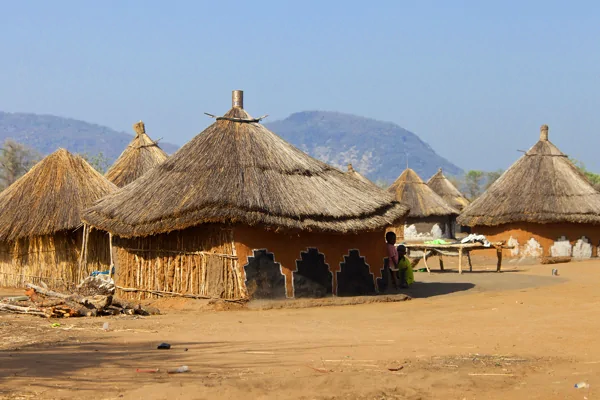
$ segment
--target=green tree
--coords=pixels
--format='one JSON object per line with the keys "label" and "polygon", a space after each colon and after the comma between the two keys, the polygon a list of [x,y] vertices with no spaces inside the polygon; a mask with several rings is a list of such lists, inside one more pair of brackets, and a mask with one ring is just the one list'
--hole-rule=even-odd
{"label": "green tree", "polygon": [[464,181],[464,177],[455,176],[449,175],[447,178],[451,184],[455,186],[460,192],[464,194],[464,188],[465,184]]}
{"label": "green tree", "polygon": [[9,139],[7,139],[0,150],[0,189],[3,189],[9,186],[28,171],[40,159],[40,155],[34,150],[24,145]]}
{"label": "green tree", "polygon": [[588,171],[584,163],[577,160],[573,158],[569,157],[569,159],[588,180],[591,185],[597,190],[600,190],[600,174],[598,174]]}
{"label": "green tree", "polygon": [[503,170],[496,170],[498,171],[487,172],[485,175],[486,180],[485,189],[486,190],[503,174]]}
{"label": "green tree", "polygon": [[469,170],[465,175],[464,179],[468,197],[471,201],[477,198],[481,194],[482,190],[482,184],[485,177],[485,172],[478,170]]}
{"label": "green tree", "polygon": [[78,154],[83,158],[95,169],[100,173],[103,174],[106,172],[110,164],[108,159],[101,151],[95,155],[91,155],[87,152]]}

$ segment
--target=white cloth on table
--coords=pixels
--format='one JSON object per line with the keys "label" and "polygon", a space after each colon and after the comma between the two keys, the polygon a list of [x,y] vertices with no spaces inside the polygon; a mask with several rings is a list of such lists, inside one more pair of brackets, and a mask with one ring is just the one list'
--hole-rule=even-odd
{"label": "white cloth on table", "polygon": [[484,235],[475,234],[471,234],[461,240],[462,245],[463,244],[468,243],[480,243],[484,245],[485,247],[489,247],[492,245],[491,244]]}

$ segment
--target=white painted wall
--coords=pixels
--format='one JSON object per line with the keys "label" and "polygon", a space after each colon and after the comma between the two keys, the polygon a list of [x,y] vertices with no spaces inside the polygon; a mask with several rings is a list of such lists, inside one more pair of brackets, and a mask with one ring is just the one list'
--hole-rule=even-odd
{"label": "white painted wall", "polygon": [[573,247],[572,254],[574,258],[583,259],[592,258],[592,246],[588,239],[584,236],[577,241]]}
{"label": "white painted wall", "polygon": [[564,235],[562,237],[556,240],[550,249],[550,253],[552,257],[571,256],[572,254],[572,247],[568,239]]}
{"label": "white painted wall", "polygon": [[543,249],[540,244],[540,243],[535,240],[535,238],[532,238],[524,245],[521,253],[523,258],[528,257],[538,257],[542,255],[543,253]]}

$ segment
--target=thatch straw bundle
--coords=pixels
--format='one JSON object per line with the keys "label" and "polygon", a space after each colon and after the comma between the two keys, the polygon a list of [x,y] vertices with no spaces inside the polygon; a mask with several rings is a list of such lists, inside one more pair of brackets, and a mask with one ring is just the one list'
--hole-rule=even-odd
{"label": "thatch straw bundle", "polygon": [[119,187],[122,187],[132,182],[153,168],[165,161],[168,156],[146,133],[144,124],[141,120],[133,126],[136,133],[135,137],[111,167],[106,174],[107,179]]}
{"label": "thatch straw bundle", "polygon": [[430,188],[447,202],[451,206],[460,211],[464,209],[469,204],[469,200],[465,198],[463,194],[444,176],[441,167],[437,173],[432,176],[427,183]]}
{"label": "thatch straw bundle", "polygon": [[460,212],[448,204],[426,184],[422,180],[415,171],[409,168],[405,170],[393,184],[388,189],[389,192],[393,193],[398,201],[409,206],[410,210],[408,216],[410,218],[421,218],[433,216],[449,216],[458,215]]}
{"label": "thatch straw bundle", "polygon": [[145,236],[168,232],[208,223],[238,223],[263,227],[323,231],[342,233],[383,229],[401,219],[408,209],[380,189],[357,180],[334,168],[307,155],[268,130],[244,110],[239,91],[233,108],[163,163],[122,189],[104,198],[96,205],[86,211],[83,218],[88,224],[122,237]]}
{"label": "thatch straw bundle", "polygon": [[347,175],[348,175],[358,180],[368,184],[376,186],[373,182],[368,179],[354,169],[351,163],[349,163],[347,167]]}
{"label": "thatch straw bundle", "polygon": [[64,149],[60,149],[39,162],[27,173],[2,192],[0,196],[0,241],[12,241],[20,238],[47,235],[60,231],[75,229],[81,225],[81,216],[82,210],[91,206],[95,201],[113,191],[117,188],[95,170],[80,156],[74,156]]}
{"label": "thatch straw bundle", "polygon": [[457,222],[467,226],[483,225],[492,226],[517,222],[548,223],[583,223],[600,224],[600,194],[592,186],[587,179],[559,149],[548,140],[548,127],[544,124],[541,128],[540,140],[522,157],[515,163],[482,195],[467,207],[459,217]]}

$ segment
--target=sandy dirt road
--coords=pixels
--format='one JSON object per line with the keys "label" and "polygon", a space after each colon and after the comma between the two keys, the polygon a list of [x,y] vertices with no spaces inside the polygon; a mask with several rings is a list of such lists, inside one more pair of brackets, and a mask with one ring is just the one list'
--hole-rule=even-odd
{"label": "sandy dirt road", "polygon": [[[450,399],[600,399],[600,261],[560,264],[560,277],[551,277],[552,266],[530,266],[500,274],[486,272],[417,274],[418,283],[411,291],[414,299],[406,302],[295,309],[216,311],[199,311],[196,303],[168,300],[161,302],[165,315],[144,318],[120,317],[51,321],[35,317],[0,314],[0,398],[17,399]],[[187,364],[190,373],[167,375],[166,369]],[[577,390],[572,386],[581,380],[589,383],[591,388]],[[164,341],[173,345],[170,350],[156,350],[156,345]],[[137,373],[138,368],[159,368],[159,373]],[[101,329],[103,322],[109,322],[109,332]],[[52,322],[61,322],[61,327],[51,327]]]}

